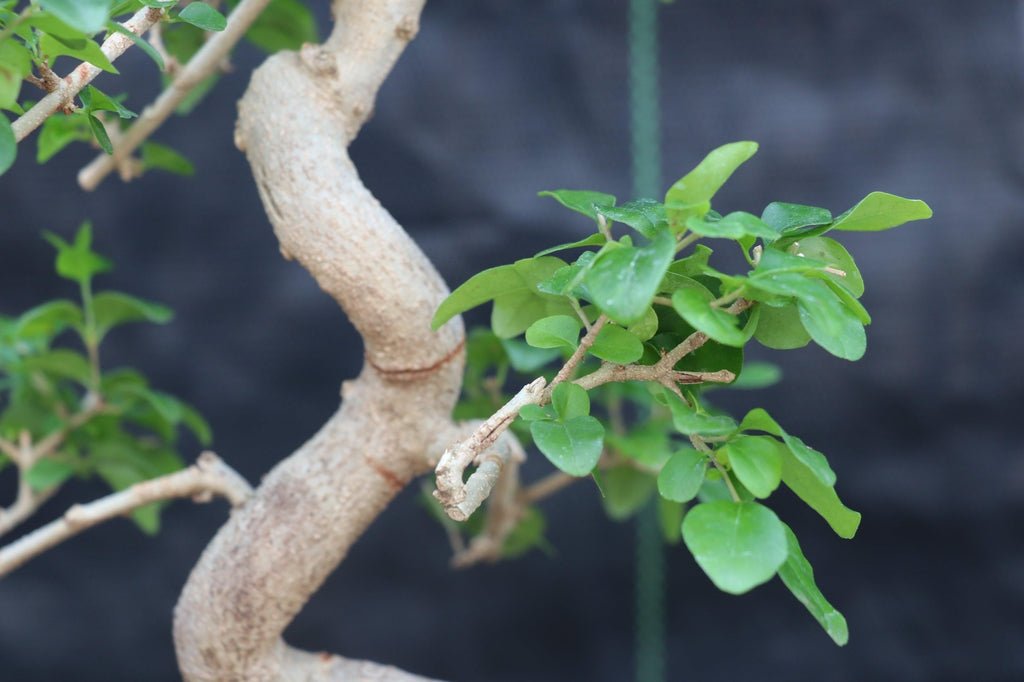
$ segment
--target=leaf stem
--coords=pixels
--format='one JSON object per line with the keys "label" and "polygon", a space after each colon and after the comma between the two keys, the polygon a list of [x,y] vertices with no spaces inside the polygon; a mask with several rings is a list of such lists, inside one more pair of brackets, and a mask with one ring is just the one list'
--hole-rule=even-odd
{"label": "leaf stem", "polygon": [[709,447],[704,439],[698,435],[694,434],[689,437],[695,449],[705,454],[719,472],[734,502],[739,503],[741,499],[736,490],[727,472],[724,467],[715,455],[713,449]]}

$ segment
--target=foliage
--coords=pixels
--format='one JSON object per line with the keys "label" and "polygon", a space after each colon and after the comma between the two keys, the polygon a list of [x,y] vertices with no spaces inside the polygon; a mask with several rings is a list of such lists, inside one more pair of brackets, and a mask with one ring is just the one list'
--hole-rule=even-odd
{"label": "foliage", "polygon": [[[859,301],[865,284],[850,253],[832,236],[843,231],[880,231],[932,215],[925,203],[875,191],[837,218],[824,208],[774,202],[759,216],[745,212],[719,213],[711,208],[711,200],[735,170],[757,152],[753,141],[720,146],[668,189],[663,201],[644,198],[620,204],[608,193],[562,190],[540,193],[595,222],[593,234],[473,276],[443,302],[432,321],[435,328],[471,308],[493,300],[491,329],[470,334],[465,392],[457,416],[487,417],[505,402],[509,371],[550,379],[585,341],[591,343],[578,370],[585,377],[605,364],[650,368],[683,343],[695,342],[674,367],[677,372],[708,373],[730,370],[734,386],[761,387],[778,380],[778,371],[770,365],[744,362],[744,348],[755,341],[774,349],[800,348],[812,341],[838,358],[854,361],[864,355],[870,316]],[[547,404],[522,408],[514,429],[531,440],[555,467],[572,476],[594,476],[612,518],[627,518],[657,493],[667,542],[681,538],[711,581],[727,593],[742,594],[777,575],[840,646],[847,641],[846,622],[817,589],[811,568],[791,530],[764,502],[784,485],[817,512],[842,538],[852,538],[861,516],[843,505],[835,490],[836,476],[823,455],[783,429],[763,408],[752,409],[739,421],[712,406],[706,394],[716,384],[652,381],[602,384],[588,391],[572,380],[556,385]],[[714,250],[703,241],[739,248],[749,267],[743,273],[726,273],[709,264]],[[606,321],[593,339],[587,333]]]}
{"label": "foliage", "polygon": [[[88,62],[114,76],[120,73],[100,49],[103,41],[115,32],[128,36],[154,63],[163,74],[165,86],[174,79],[168,58],[184,65],[204,43],[209,33],[223,31],[228,19],[209,3],[193,1],[180,8],[178,0],[43,0],[36,2],[0,0],[0,109],[20,117],[34,102],[23,97],[23,82],[45,84],[53,81],[62,57]],[[108,126],[122,126],[137,115],[122,104],[127,95],[111,96],[91,84],[79,94],[78,102],[44,121],[38,140],[36,160],[43,164],[72,142],[91,143],[109,154],[114,151]],[[301,0],[273,0],[245,34],[248,42],[269,53],[284,49],[295,49],[318,38],[315,19]],[[192,164],[172,148],[155,143],[146,143],[138,163],[141,171],[156,169],[183,175],[192,174]],[[160,10],[165,51],[124,28],[121,23],[144,7]],[[0,175],[14,163],[17,151],[9,116],[0,115]],[[187,115],[220,79],[215,73],[193,91],[177,111]],[[227,2],[229,9],[237,5],[237,0]]]}
{"label": "foliage", "polygon": [[[180,469],[179,439],[182,428],[189,430],[200,444],[208,445],[212,437],[209,426],[194,408],[171,395],[151,387],[146,377],[134,369],[123,367],[108,369],[100,364],[101,343],[114,328],[134,322],[167,323],[173,315],[167,307],[116,291],[93,291],[93,277],[111,269],[111,263],[92,249],[92,229],[86,222],[70,242],[47,232],[46,239],[56,248],[56,274],[78,284],[79,301],[61,299],[44,303],[14,317],[0,317],[0,438],[17,442],[26,433],[35,445],[59,436],[61,445],[27,471],[27,482],[39,492],[59,486],[71,478],[99,477],[116,491],[138,482]],[[159,505],[149,505],[135,511],[132,516],[141,529],[152,534],[159,528]],[[7,462],[0,455],[0,467]]]}

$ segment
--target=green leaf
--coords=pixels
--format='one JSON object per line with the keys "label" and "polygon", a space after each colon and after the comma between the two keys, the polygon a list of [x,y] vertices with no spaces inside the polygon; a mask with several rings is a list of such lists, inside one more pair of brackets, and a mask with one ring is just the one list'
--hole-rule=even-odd
{"label": "green leaf", "polygon": [[736,436],[721,448],[737,478],[755,497],[766,498],[777,488],[781,480],[782,463],[777,441],[768,436]]}
{"label": "green leaf", "polygon": [[798,233],[805,228],[826,225],[832,222],[832,213],[827,209],[811,206],[780,202],[771,202],[763,211],[760,219],[781,235],[788,235]]}
{"label": "green leaf", "polygon": [[717,220],[710,220],[696,216],[692,216],[685,222],[685,226],[693,233],[708,237],[738,240],[744,237],[751,237],[760,238],[771,241],[779,237],[778,233],[756,216],[745,212],[733,212]]}
{"label": "green leaf", "polygon": [[787,559],[778,570],[779,577],[798,601],[803,604],[838,646],[844,646],[848,641],[848,627],[844,616],[829,603],[815,583],[813,569],[803,554],[796,536],[788,526],[783,524],[787,542]]}
{"label": "green leaf", "polygon": [[598,208],[598,212],[610,220],[628,225],[648,239],[654,239],[658,230],[666,223],[666,215],[664,205],[651,199],[638,199],[619,206],[607,206]]}
{"label": "green leaf", "polygon": [[270,54],[283,50],[299,50],[304,43],[319,43],[316,21],[313,15],[305,4],[296,0],[272,0],[246,33],[245,39]]}
{"label": "green leaf", "polygon": [[624,365],[632,363],[640,359],[643,354],[643,344],[637,337],[621,327],[611,324],[607,324],[600,330],[589,351],[591,355],[611,363]]}
{"label": "green leaf", "polygon": [[651,475],[628,465],[623,465],[605,469],[602,473],[603,505],[609,517],[618,522],[629,518],[642,509],[651,497],[655,489],[655,478]]}
{"label": "green leaf", "polygon": [[499,339],[513,369],[524,374],[533,374],[556,358],[562,357],[559,349],[540,349],[532,347],[522,341],[511,339]]}
{"label": "green leaf", "polygon": [[68,243],[58,236],[49,232],[44,232],[44,237],[58,250],[54,268],[59,276],[81,283],[88,281],[97,274],[109,271],[112,267],[110,261],[100,256],[91,249],[92,237],[92,230],[91,225],[87,220],[79,228],[73,244]]}
{"label": "green leaf", "polygon": [[744,364],[742,371],[736,381],[732,384],[732,388],[743,389],[759,389],[769,387],[778,383],[782,377],[781,368],[774,364],[766,362],[749,362]]}
{"label": "green leaf", "polygon": [[87,112],[100,111],[108,111],[116,114],[123,119],[128,119],[135,118],[137,114],[127,109],[118,101],[112,98],[90,84],[85,89],[81,91],[80,96]]}
{"label": "green leaf", "polygon": [[551,404],[559,420],[564,422],[581,416],[590,415],[590,401],[587,391],[581,387],[571,382],[562,382],[553,389],[551,397]]}
{"label": "green leaf", "polygon": [[226,18],[218,11],[209,5],[201,2],[192,2],[177,14],[178,19],[194,26],[208,32],[218,32],[223,31],[226,26]]}
{"label": "green leaf", "polygon": [[791,450],[779,448],[782,459],[782,481],[803,501],[820,515],[840,537],[847,539],[853,538],[860,524],[861,514],[850,509],[843,504],[832,486],[824,484],[805,464],[796,458]]}
{"label": "green leaf", "polygon": [[598,192],[577,190],[564,190],[542,191],[537,194],[542,197],[548,196],[553,198],[565,207],[594,219],[598,220],[598,209],[614,206],[616,201],[614,196]]}
{"label": "green leaf", "polygon": [[855,297],[859,298],[864,293],[864,282],[861,274],[849,252],[840,243],[833,239],[825,237],[810,237],[801,240],[795,244],[795,251],[797,255],[817,260],[825,263],[844,272],[845,276],[832,273],[825,273],[828,278],[844,287]]}
{"label": "green leaf", "polygon": [[595,246],[601,246],[605,244],[607,240],[603,234],[599,233],[595,233],[585,238],[574,242],[566,243],[554,246],[537,253],[534,257],[542,257],[558,251]]}
{"label": "green leaf", "polygon": [[144,170],[158,169],[181,176],[192,176],[195,172],[193,164],[186,158],[170,147],[150,141],[142,143],[141,156]]}
{"label": "green leaf", "polygon": [[13,164],[17,155],[17,143],[10,122],[6,116],[0,116],[0,175],[6,172]]}
{"label": "green leaf", "polygon": [[642,319],[628,326],[627,331],[641,341],[646,341],[650,339],[657,333],[659,324],[658,317],[652,306],[648,308]]}
{"label": "green leaf", "polygon": [[799,348],[807,345],[812,338],[801,323],[799,312],[795,303],[789,303],[779,307],[760,305],[761,313],[754,337],[766,347],[779,350],[783,350]]}
{"label": "green leaf", "polygon": [[837,357],[852,361],[860,359],[866,351],[866,335],[863,324],[856,314],[844,305],[829,287],[820,282],[815,283],[821,285],[813,296],[806,295],[797,300],[797,305],[801,323],[816,343]]}
{"label": "green leaf", "polygon": [[26,482],[34,491],[41,492],[59,486],[75,473],[74,467],[63,461],[52,458],[44,458],[37,462],[26,474]]}
{"label": "green leaf", "polygon": [[667,500],[681,503],[690,501],[696,497],[705,479],[708,461],[707,457],[692,448],[686,447],[674,453],[662,469],[657,480],[657,484],[660,495]]}
{"label": "green leaf", "polygon": [[527,328],[525,336],[526,342],[531,346],[544,349],[553,348],[565,348],[572,352],[578,345],[581,323],[578,318],[565,315],[549,316],[536,321]]}
{"label": "green leaf", "polygon": [[664,541],[668,544],[675,545],[681,541],[681,524],[685,511],[685,505],[671,501],[659,496],[657,500],[658,517]]}
{"label": "green leaf", "polygon": [[533,404],[529,404],[520,409],[519,417],[525,421],[552,420],[557,418],[554,409],[550,406],[541,406]]}
{"label": "green leaf", "polygon": [[786,446],[797,459],[801,463],[824,485],[831,486],[835,484],[836,476],[824,455],[816,450],[808,446],[799,438],[789,434],[762,408],[754,408],[747,413],[739,425],[740,431],[763,431],[782,438]]}
{"label": "green leaf", "polygon": [[908,222],[932,217],[932,210],[924,201],[908,199],[883,192],[876,191],[869,194],[856,205],[838,217],[832,225],[830,229],[849,231],[879,231],[889,229]]}
{"label": "green leaf", "polygon": [[667,421],[660,419],[649,419],[636,426],[624,434],[610,432],[606,434],[606,442],[618,453],[648,468],[657,469],[661,468],[670,457],[670,445]]}
{"label": "green leaf", "polygon": [[728,435],[736,431],[737,427],[736,422],[730,417],[723,415],[710,415],[703,413],[699,413],[670,391],[665,391],[664,394],[672,415],[673,424],[679,432],[688,435],[717,436]]}
{"label": "green leaf", "polygon": [[166,71],[166,65],[162,56],[150,43],[140,36],[127,29],[123,24],[112,21],[107,23],[107,27],[108,31],[115,32],[125,36],[130,40],[152,60],[161,72]]}
{"label": "green leaf", "polygon": [[700,290],[688,288],[682,288],[675,291],[672,296],[673,307],[683,319],[696,329],[703,332],[712,339],[726,345],[737,347],[743,346],[746,341],[745,335],[738,325],[738,317],[710,306],[710,294],[704,294]]}
{"label": "green leaf", "polygon": [[105,291],[96,295],[94,299],[94,313],[98,339],[102,339],[111,328],[123,324],[135,322],[149,322],[157,324],[164,324],[170,321],[174,315],[171,309],[159,304],[147,301],[122,293],[114,291]]}
{"label": "green leaf", "polygon": [[592,296],[592,302],[613,321],[622,325],[630,325],[642,319],[656,294],[675,253],[675,240],[668,231],[660,231],[648,245],[641,247],[626,246],[606,251],[598,257],[584,278],[584,282]]}
{"label": "green leaf", "polygon": [[89,39],[67,41],[53,33],[44,33],[40,39],[39,46],[40,53],[52,64],[55,59],[60,56],[67,56],[87,62],[106,72],[115,74],[119,73],[101,49],[97,43]]}
{"label": "green leaf", "polygon": [[90,35],[94,34],[102,30],[110,16],[113,0],[40,0],[40,5],[47,11],[69,26]]}
{"label": "green leaf", "polygon": [[69,144],[76,141],[89,142],[93,137],[86,115],[82,110],[71,115],[56,114],[46,119],[38,138],[36,159],[38,163],[44,163]]}
{"label": "green leaf", "polygon": [[192,432],[201,446],[205,447],[211,444],[213,437],[212,429],[204,417],[192,406],[186,403],[180,403],[181,411],[181,423]]}
{"label": "green leaf", "polygon": [[593,470],[600,458],[603,446],[604,428],[598,420],[590,416],[579,416],[563,422],[535,421],[530,424],[530,432],[536,444],[543,454],[559,469],[573,476],[585,476]]}
{"label": "green leaf", "polygon": [[546,528],[546,520],[542,513],[534,507],[527,507],[516,524],[506,537],[502,549],[502,557],[508,559],[520,557],[535,548],[545,549],[548,545],[544,535]]}
{"label": "green leaf", "polygon": [[0,108],[10,108],[17,103],[23,79],[31,73],[32,63],[32,54],[23,45],[15,40],[5,40],[0,43]]}
{"label": "green leaf", "polygon": [[773,511],[755,502],[732,503],[727,500],[698,504],[686,514],[682,526],[683,540],[699,565],[718,588],[730,594],[741,594],[771,579],[787,557],[788,552],[784,526]]}
{"label": "green leaf", "polygon": [[666,195],[665,201],[669,220],[675,225],[682,226],[691,215],[702,216],[707,212],[712,198],[738,167],[754,155],[758,148],[757,143],[745,141],[727,144],[713,150],[690,172],[671,186]]}
{"label": "green leaf", "polygon": [[20,316],[15,323],[14,333],[17,338],[27,339],[44,338],[47,342],[62,331],[70,327],[81,326],[83,319],[83,314],[79,306],[68,300],[61,299],[43,304],[31,309]]}
{"label": "green leaf", "polygon": [[109,155],[113,153],[113,146],[103,124],[98,118],[91,114],[87,114],[87,119],[94,137],[101,149]]}
{"label": "green leaf", "polygon": [[72,379],[83,385],[88,385],[91,377],[91,369],[89,361],[79,353],[65,349],[56,349],[41,354],[30,356],[24,360],[25,368],[34,371],[39,371],[56,377]]}

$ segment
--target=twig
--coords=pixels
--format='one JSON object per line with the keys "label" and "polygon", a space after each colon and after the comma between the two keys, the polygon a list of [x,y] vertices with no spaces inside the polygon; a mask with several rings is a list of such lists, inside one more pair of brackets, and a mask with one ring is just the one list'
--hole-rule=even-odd
{"label": "twig", "polygon": [[592,346],[608,318],[602,313],[588,330],[586,334],[581,340],[578,346],[570,357],[553,379],[549,387],[549,391],[562,382],[569,378],[582,361],[587,352]]}
{"label": "twig", "polygon": [[711,461],[720,474],[734,502],[740,502],[741,500],[727,472],[724,467],[715,455],[713,449],[709,447],[701,436],[693,434],[689,437],[692,445],[698,450],[705,454]]}
{"label": "twig", "polygon": [[177,74],[175,78],[153,103],[145,108],[132,126],[126,131],[111,155],[101,154],[78,173],[79,186],[88,191],[95,189],[109,173],[117,169],[122,160],[126,158],[166,120],[186,97],[209,76],[220,68],[229,53],[268,4],[270,0],[242,0],[229,15],[225,29],[211,37]]}
{"label": "twig", "polygon": [[582,479],[581,478],[572,476],[561,471],[556,471],[523,489],[520,494],[520,501],[525,505],[532,504],[549,496]]}
{"label": "twig", "polygon": [[[25,113],[12,123],[16,141],[20,142],[48,118],[59,110],[67,108],[78,93],[103,71],[89,62],[83,62],[60,81],[57,88],[52,91]],[[163,17],[163,10],[144,7],[123,24],[124,28],[139,37]],[[101,50],[109,61],[113,62],[134,44],[131,38],[121,33],[113,33],[102,43]]]}
{"label": "twig", "polygon": [[41,553],[93,526],[116,517],[124,515],[146,504],[177,498],[190,497],[197,502],[207,502],[215,495],[224,497],[234,506],[240,506],[252,492],[249,484],[212,452],[203,452],[195,464],[181,471],[138,483],[125,489],[84,505],[74,505],[65,512],[62,517],[0,549],[0,577],[7,574]]}

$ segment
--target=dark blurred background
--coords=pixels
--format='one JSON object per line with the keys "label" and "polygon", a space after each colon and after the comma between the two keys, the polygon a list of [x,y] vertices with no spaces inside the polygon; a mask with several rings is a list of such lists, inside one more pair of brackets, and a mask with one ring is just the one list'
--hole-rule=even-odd
{"label": "dark blurred background", "polygon": [[[1024,465],[1017,428],[1024,403],[1024,270],[1019,217],[1024,211],[1024,15],[1013,1],[788,0],[685,0],[661,9],[664,176],[667,182],[689,170],[712,146],[739,139],[758,140],[762,150],[719,195],[716,207],[757,212],[771,199],[816,204],[840,213],[874,188],[926,199],[936,217],[881,235],[843,235],[869,284],[864,300],[874,317],[866,359],[853,365],[815,348],[757,355],[781,363],[786,379],[774,389],[729,398],[737,409],[763,402],[791,430],[830,456],[845,501],[865,514],[856,540],[842,541],[812,512],[782,493],[777,508],[798,533],[823,590],[850,620],[851,644],[838,649],[777,580],[741,598],[717,592],[681,546],[667,552],[668,672],[669,680],[1024,680]],[[126,327],[106,342],[107,362],[140,366],[158,386],[193,401],[212,420],[216,450],[253,482],[314,431],[336,407],[340,382],[359,371],[361,342],[335,306],[297,265],[282,261],[243,157],[232,145],[235,104],[259,55],[245,46],[234,59],[236,70],[190,118],[172,120],[155,135],[197,163],[194,180],[154,173],[126,186],[111,178],[93,195],[78,191],[73,176],[93,154],[79,145],[39,168],[29,139],[15,168],[0,181],[0,311],[10,314],[74,290],[51,274],[52,250],[38,236],[43,228],[67,235],[87,216],[95,222],[97,247],[118,265],[100,284],[166,302],[178,312],[169,328]],[[626,2],[520,2],[431,0],[420,32],[380,94],[376,115],[351,150],[367,184],[410,232],[453,286],[479,270],[581,235],[587,226],[535,192],[558,187],[597,189],[628,197],[631,185],[627,105]],[[383,661],[423,674],[461,681],[624,681],[632,678],[634,526],[607,521],[593,486],[580,484],[548,502],[553,559],[539,553],[501,565],[452,573],[443,531],[418,507],[415,485],[378,520],[287,633],[293,644]],[[165,512],[163,533],[150,539],[126,521],[115,521],[55,549],[0,582],[0,679],[23,681],[177,680],[170,631],[171,608],[197,556],[226,516],[225,507],[178,503]],[[132,52],[117,64],[129,80],[136,111],[158,91],[153,64]],[[49,520],[70,503],[102,495],[102,486],[75,482],[38,516]],[[550,470],[538,455],[526,471],[530,477]],[[8,471],[0,480],[4,503],[14,487]]]}

